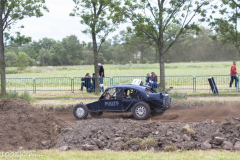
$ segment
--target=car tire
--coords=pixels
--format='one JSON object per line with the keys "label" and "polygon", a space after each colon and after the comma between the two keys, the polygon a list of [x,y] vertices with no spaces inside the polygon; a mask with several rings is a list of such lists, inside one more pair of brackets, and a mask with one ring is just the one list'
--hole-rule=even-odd
{"label": "car tire", "polygon": [[79,120],[84,119],[88,116],[88,109],[85,105],[81,104],[79,104],[75,106],[73,110],[73,114],[76,119],[81,119]]}
{"label": "car tire", "polygon": [[92,117],[95,118],[93,117],[98,117],[102,115],[104,113],[102,112],[89,112]]}
{"label": "car tire", "polygon": [[148,104],[143,102],[140,102],[136,104],[133,106],[132,112],[135,119],[140,120],[144,120],[148,118],[151,112],[151,110]]}

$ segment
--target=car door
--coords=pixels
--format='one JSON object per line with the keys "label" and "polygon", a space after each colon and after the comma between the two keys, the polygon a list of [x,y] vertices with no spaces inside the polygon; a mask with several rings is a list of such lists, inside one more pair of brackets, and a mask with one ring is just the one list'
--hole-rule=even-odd
{"label": "car door", "polygon": [[133,104],[134,98],[130,97],[131,92],[132,94],[132,89],[130,89],[124,88],[124,94],[122,102],[123,100],[123,110],[128,110],[126,109],[131,108],[129,107]]}
{"label": "car door", "polygon": [[122,96],[123,98],[123,88],[119,87],[115,88],[111,88],[105,91],[103,95],[100,100],[99,109],[97,110],[110,111],[122,111],[123,109]]}

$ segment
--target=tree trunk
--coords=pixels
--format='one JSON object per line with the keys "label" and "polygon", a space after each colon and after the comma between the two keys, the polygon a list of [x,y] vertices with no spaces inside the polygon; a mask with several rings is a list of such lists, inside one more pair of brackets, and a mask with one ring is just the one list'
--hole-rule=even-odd
{"label": "tree trunk", "polygon": [[2,23],[3,21],[3,14],[5,3],[6,2],[2,0],[1,2],[0,13],[1,14],[0,17],[0,59],[1,75],[1,95],[5,95],[6,93],[6,84],[5,69],[5,63],[4,48],[4,41],[3,30],[4,24]]}
{"label": "tree trunk", "polygon": [[165,76],[164,61],[164,50],[162,46],[159,50],[159,60],[160,64],[159,62],[160,66],[160,90],[161,92],[165,91]]}
{"label": "tree trunk", "polygon": [[235,27],[236,35],[236,44],[237,50],[236,59],[240,58],[239,57],[240,52],[239,48],[238,39],[238,33],[237,26],[238,28],[237,24],[238,26],[237,20],[238,14],[238,10],[237,12],[238,6],[236,9],[236,23]]}
{"label": "tree trunk", "polygon": [[156,46],[156,54],[154,63],[158,62],[157,61],[158,55],[157,57],[158,53],[159,55],[158,50]]}
{"label": "tree trunk", "polygon": [[95,77],[95,93],[98,94],[99,92],[99,74],[98,59],[97,44],[96,40],[96,36],[95,32],[92,32],[93,46],[94,57],[94,61]]}

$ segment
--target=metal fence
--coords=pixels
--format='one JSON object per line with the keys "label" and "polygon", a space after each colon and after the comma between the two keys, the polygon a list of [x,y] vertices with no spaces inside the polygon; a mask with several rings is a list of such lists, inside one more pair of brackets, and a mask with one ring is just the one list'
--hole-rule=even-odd
{"label": "metal fence", "polygon": [[[81,77],[74,77],[73,79],[69,77],[49,77],[45,78],[34,78],[36,79],[28,78],[6,78],[6,85],[7,91],[13,90],[20,91],[32,91],[35,93],[38,91],[69,91],[73,93],[81,88],[82,81]],[[208,79],[210,77],[214,77],[217,86],[219,90],[230,90],[239,91],[239,76],[237,76],[238,80],[236,88],[235,85],[235,81],[230,89],[229,84],[231,79],[231,75],[205,75],[201,76],[181,75],[176,76],[166,76],[165,78],[166,88],[171,87],[175,90],[188,90],[194,92],[199,91],[210,90]],[[103,83],[105,88],[112,85],[127,83],[131,83],[135,79],[141,79],[145,84],[145,76],[116,76],[111,78],[109,77],[104,77]],[[158,77],[158,84],[160,81],[160,77]]]}
{"label": "metal fence", "polygon": [[[166,88],[173,87],[174,89],[181,90],[193,90],[194,88],[194,77],[190,75],[181,75],[177,76],[166,76],[165,79],[165,84]],[[133,83],[131,82],[135,79],[141,79],[143,83],[144,81],[145,83],[145,76],[116,76],[112,78],[112,85],[127,83]],[[157,83],[161,82],[160,81],[160,77],[158,77],[158,79]]]}
{"label": "metal fence", "polygon": [[71,91],[72,93],[72,87],[73,87],[72,83],[72,79],[69,77],[49,77],[45,78],[36,78],[35,80],[34,87],[35,85],[35,90],[32,92],[36,93],[36,91]]}
{"label": "metal fence", "polygon": [[6,90],[9,91],[15,91],[13,90],[20,91],[33,91],[34,89],[34,79],[30,78],[7,78],[6,81]]}
{"label": "metal fence", "polygon": [[209,90],[210,88],[208,80],[209,77],[214,77],[215,82],[217,86],[218,90],[234,90],[239,91],[239,75],[238,78],[237,86],[235,88],[235,81],[233,82],[232,87],[230,87],[230,83],[231,77],[230,75],[215,75],[211,76],[207,75],[202,75],[204,76],[196,76],[195,79],[195,85],[194,89],[195,93],[197,90]]}

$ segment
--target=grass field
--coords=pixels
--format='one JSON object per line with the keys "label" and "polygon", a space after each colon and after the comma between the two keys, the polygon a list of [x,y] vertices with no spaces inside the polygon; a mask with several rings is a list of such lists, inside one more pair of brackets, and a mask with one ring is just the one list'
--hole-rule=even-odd
{"label": "grass field", "polygon": [[[19,71],[15,68],[7,68],[5,72],[9,73],[5,76],[9,79],[7,79],[7,90],[22,90],[33,91],[34,87],[39,94],[39,91],[69,91],[67,92],[75,91],[79,91],[82,82],[80,77],[83,77],[87,73],[93,74],[93,66],[87,65],[89,66],[79,66],[39,67],[30,67],[23,71]],[[194,92],[195,89],[199,93],[204,93],[208,92],[210,88],[208,80],[209,75],[222,75],[220,76],[214,76],[214,78],[219,90],[229,90],[236,91],[236,87],[229,88],[230,77],[229,73],[232,62],[197,62],[195,63],[173,63],[165,64],[165,68],[166,76],[165,80],[166,82],[166,88],[171,87],[181,92],[188,93]],[[130,83],[135,79],[140,79],[145,82],[146,73],[151,73],[153,70],[158,75],[160,74],[159,68],[159,64],[129,64],[125,65],[104,65],[105,71],[104,86],[107,87],[113,84],[117,84]],[[158,77],[158,82],[160,82],[160,75]],[[126,76],[124,77],[113,77],[115,76]],[[133,77],[134,76],[143,76],[141,77]],[[131,77],[125,77],[130,75]],[[196,78],[192,77],[196,75]]]}
{"label": "grass field", "polygon": [[240,158],[240,152],[218,151],[187,151],[179,152],[181,151],[171,152],[160,152],[148,151],[142,152],[144,151],[134,152],[124,152],[102,151],[91,151],[93,152],[87,151],[66,151],[50,150],[47,150],[43,151],[39,151],[35,152],[27,151],[21,153],[35,153],[43,155],[40,157],[6,157],[6,159],[18,159],[22,160],[29,159],[33,160],[37,159],[46,160],[56,160],[54,159],[63,160],[67,159],[76,160],[96,160],[94,159],[103,160],[140,160],[144,159],[145,160],[239,160]]}
{"label": "grass field", "polygon": [[[7,67],[6,72],[10,73],[5,76],[8,78],[25,78],[48,77],[72,77],[70,78],[79,77],[83,77],[87,73],[94,73],[94,68],[92,64],[88,66],[76,66],[42,67],[30,67],[21,73],[17,72],[17,68],[11,67]],[[166,76],[175,75],[191,75],[195,76],[202,75],[230,75],[230,68],[233,62],[194,62],[192,63],[165,63],[165,72]],[[144,76],[148,73],[154,71],[158,76],[160,73],[159,64],[138,64],[116,65],[104,65],[105,73],[105,77],[122,76]]]}

